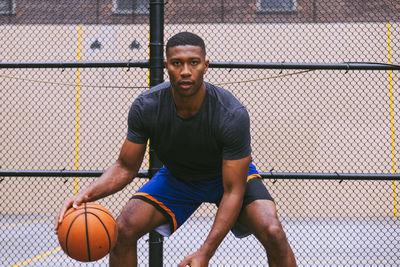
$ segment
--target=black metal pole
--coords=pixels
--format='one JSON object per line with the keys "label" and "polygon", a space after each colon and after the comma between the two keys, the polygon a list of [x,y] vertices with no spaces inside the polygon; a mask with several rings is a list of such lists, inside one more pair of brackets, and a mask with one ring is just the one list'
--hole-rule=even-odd
{"label": "black metal pole", "polygon": [[[154,86],[163,82],[164,72],[164,57],[163,59],[164,46],[163,42],[164,36],[164,4],[163,0],[150,0],[150,73],[150,87]],[[152,230],[149,235],[149,267],[163,267],[163,236]],[[157,170],[163,166],[154,151],[150,140],[149,162],[150,172],[150,177],[154,175]]]}
{"label": "black metal pole", "polygon": [[[400,181],[400,173],[337,173],[339,172],[331,173],[311,173],[281,172],[260,172],[262,179],[282,180],[329,180],[350,181],[355,180],[362,181],[360,180],[385,181],[394,181],[392,180]],[[53,177],[99,177],[104,171],[93,171],[89,170],[85,171],[61,170],[26,170],[0,169],[0,177],[38,177],[42,178]],[[151,178],[150,171],[140,170],[136,176],[140,178]]]}
{"label": "black metal pole", "polygon": [[39,68],[57,68],[61,69],[68,68],[128,68],[126,69],[133,68],[149,68],[149,60],[144,60],[132,61],[96,61],[62,62],[0,62],[0,69],[17,69],[30,68],[34,69]]}

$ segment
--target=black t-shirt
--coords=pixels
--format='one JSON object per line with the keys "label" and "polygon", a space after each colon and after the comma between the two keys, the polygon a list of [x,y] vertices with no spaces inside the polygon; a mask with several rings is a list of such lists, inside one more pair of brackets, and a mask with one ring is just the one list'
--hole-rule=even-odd
{"label": "black t-shirt", "polygon": [[135,143],[145,144],[150,137],[152,146],[160,160],[167,167],[171,174],[182,180],[190,181],[214,178],[222,175],[222,159],[230,160],[243,158],[251,154],[250,137],[250,122],[248,113],[244,106],[229,92],[222,88],[206,83],[206,94],[200,110],[193,116],[189,118],[182,118],[177,114],[172,94],[172,89],[169,82],[165,82],[143,93],[136,98],[129,110],[127,139]]}

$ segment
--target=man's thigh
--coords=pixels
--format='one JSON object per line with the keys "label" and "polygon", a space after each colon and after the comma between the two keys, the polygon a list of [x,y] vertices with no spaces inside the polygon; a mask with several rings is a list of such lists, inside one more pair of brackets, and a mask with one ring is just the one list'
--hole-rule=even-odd
{"label": "man's thigh", "polygon": [[[262,180],[258,174],[255,175],[249,176],[252,179],[248,179],[248,180],[244,197],[243,202],[243,206],[239,215],[239,217],[232,230],[232,233],[237,237],[242,238],[247,236],[251,234],[251,233],[255,234],[256,226],[261,233],[262,221],[266,218],[274,218],[274,210],[276,212],[274,201],[268,190],[263,183]],[[255,224],[256,222],[260,222],[260,225]],[[252,176],[256,176],[252,178]]]}
{"label": "man's thigh", "polygon": [[263,231],[266,227],[274,225],[279,223],[276,207],[274,201],[266,199],[257,199],[244,207],[240,214],[238,219],[239,223],[246,227],[249,231],[255,234],[258,232]]}
{"label": "man's thigh", "polygon": [[152,205],[140,199],[130,199],[121,212],[117,219],[118,227],[126,227],[125,231],[131,231],[136,233],[133,235],[142,236],[146,234],[155,228],[163,224],[167,223],[167,218],[158,210]]}

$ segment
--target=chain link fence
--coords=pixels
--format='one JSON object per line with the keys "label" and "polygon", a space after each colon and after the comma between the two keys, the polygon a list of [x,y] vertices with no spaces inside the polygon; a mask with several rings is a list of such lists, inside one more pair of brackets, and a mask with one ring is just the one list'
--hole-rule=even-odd
{"label": "chain link fence", "polygon": [[[399,183],[397,177],[381,179],[379,175],[396,173],[399,166],[399,75],[397,71],[358,70],[256,69],[210,68],[205,80],[230,90],[249,110],[251,121],[253,160],[260,172],[271,174],[264,181],[275,199],[281,220],[300,266],[400,266],[399,246],[400,224],[398,217]],[[167,0],[164,7],[165,17],[164,34],[165,40],[180,31],[192,31],[203,37],[207,46],[207,56],[211,61],[235,62],[326,63],[361,62],[394,64],[399,61],[399,41],[400,1],[248,0],[197,1]],[[122,68],[0,68],[0,170],[81,170],[102,171],[115,160],[126,134],[127,113],[134,98],[149,87],[148,68],[135,68],[127,66]],[[42,1],[0,0],[0,62],[44,62],[127,61],[147,60],[149,56],[149,0],[88,0]],[[85,187],[96,178],[90,177],[28,177],[6,176],[0,178],[0,266],[82,266],[63,254],[53,231],[54,218],[63,200]],[[184,226],[170,237],[164,239],[164,266],[173,266],[200,246],[210,229],[217,208],[205,203]],[[210,262],[210,266],[264,266],[268,264],[265,251],[253,237],[236,239],[229,233]],[[147,178],[137,178],[121,192],[99,201],[116,216],[133,193],[145,182]],[[148,235],[140,240],[138,248],[139,266],[148,266]],[[337,179],[314,179],[315,173],[339,175]],[[272,177],[277,172],[300,174],[283,179]],[[342,173],[361,174],[357,179],[340,179]],[[106,259],[85,266],[106,266]],[[147,153],[141,170],[147,170],[149,161]]]}

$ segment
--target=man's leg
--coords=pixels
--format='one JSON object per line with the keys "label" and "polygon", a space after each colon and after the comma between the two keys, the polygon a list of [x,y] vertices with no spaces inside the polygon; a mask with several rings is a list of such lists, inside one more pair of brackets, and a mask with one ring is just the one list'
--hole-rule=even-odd
{"label": "man's leg", "polygon": [[166,217],[153,206],[145,201],[138,199],[131,199],[123,209],[120,215],[117,219],[118,233],[117,243],[110,255],[110,266],[116,266],[120,267],[129,266],[137,266],[137,243],[138,239],[160,225],[167,223]]}
{"label": "man's leg", "polygon": [[296,266],[295,257],[286,237],[286,235],[278,218],[277,214],[276,207],[273,201],[264,199],[259,199],[252,202],[246,206],[239,216],[239,222],[248,228],[262,244],[267,252],[269,266],[273,267],[276,266]]}

